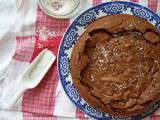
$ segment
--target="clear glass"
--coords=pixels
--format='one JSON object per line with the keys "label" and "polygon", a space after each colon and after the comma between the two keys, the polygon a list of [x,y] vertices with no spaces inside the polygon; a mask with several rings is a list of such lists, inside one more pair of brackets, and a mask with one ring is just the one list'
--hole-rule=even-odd
{"label": "clear glass", "polygon": [[82,7],[85,1],[86,0],[40,0],[40,3],[43,9],[45,9],[45,13],[46,12],[50,15],[54,17],[69,17],[74,15],[77,14]]}

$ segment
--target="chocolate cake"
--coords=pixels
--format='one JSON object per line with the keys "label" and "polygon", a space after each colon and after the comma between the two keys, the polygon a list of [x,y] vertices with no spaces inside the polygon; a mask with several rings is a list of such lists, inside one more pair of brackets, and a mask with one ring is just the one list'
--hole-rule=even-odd
{"label": "chocolate cake", "polygon": [[102,17],[89,24],[86,29],[86,30],[80,37],[73,49],[70,63],[71,75],[75,86],[78,91],[83,98],[92,106],[96,108],[111,115],[124,117],[138,114],[145,111],[152,103],[160,99],[160,35],[158,30],[151,24],[147,20],[136,17],[131,15],[123,14],[116,14]]}

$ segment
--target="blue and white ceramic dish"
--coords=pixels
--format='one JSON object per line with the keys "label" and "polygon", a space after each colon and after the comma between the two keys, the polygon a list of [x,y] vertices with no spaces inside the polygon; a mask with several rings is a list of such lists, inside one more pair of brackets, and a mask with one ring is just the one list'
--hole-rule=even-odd
{"label": "blue and white ceramic dish", "polygon": [[160,17],[149,9],[134,3],[126,2],[107,2],[91,8],[86,11],[74,20],[74,21],[70,26],[66,32],[60,45],[58,57],[58,67],[59,77],[61,81],[63,87],[66,93],[72,102],[74,102],[76,106],[80,108],[81,110],[82,111],[88,115],[97,119],[114,120],[138,120],[143,118],[148,115],[149,115],[157,109],[158,109],[160,105],[160,101],[155,103],[144,113],[128,118],[124,118],[114,117],[105,113],[99,111],[95,109],[91,106],[79,95],[78,91],[74,87],[70,71],[70,67],[69,62],[71,57],[71,53],[74,46],[76,42],[81,35],[85,30],[87,25],[96,19],[106,15],[117,14],[128,14],[140,17],[146,19],[160,30]]}

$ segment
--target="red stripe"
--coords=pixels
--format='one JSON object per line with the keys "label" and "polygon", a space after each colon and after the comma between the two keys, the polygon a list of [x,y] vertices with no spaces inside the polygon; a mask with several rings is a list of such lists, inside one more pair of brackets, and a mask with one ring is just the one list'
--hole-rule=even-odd
{"label": "red stripe", "polygon": [[37,15],[36,30],[38,33],[40,28],[41,29],[42,27],[46,27],[48,30],[53,31],[59,34],[56,34],[56,36],[62,36],[64,33],[66,29],[69,25],[69,21],[70,23],[69,19],[58,19],[50,17],[47,15],[38,7]]}
{"label": "red stripe", "polygon": [[[24,94],[22,104],[22,108],[24,120],[28,120],[29,119],[33,120],[35,119],[39,119],[39,116],[45,120],[45,118],[50,120],[54,120],[57,118],[52,114],[54,113],[55,101],[55,94],[58,83],[57,65],[56,61],[51,68],[41,82],[37,87],[31,90],[29,90]],[[69,20],[61,20],[52,18],[43,13],[43,12],[39,7],[37,10],[36,30],[36,41],[33,55],[31,61],[38,55],[40,51],[41,51],[45,48],[47,48],[53,52],[54,52],[55,55],[57,55],[59,44],[64,33],[69,24]],[[57,36],[47,36],[49,37],[45,40],[41,40],[40,37],[40,31],[42,28],[46,28],[47,32],[47,35],[54,32],[58,33],[60,33],[55,35]]]}
{"label": "red stripe", "polygon": [[158,117],[154,114],[156,113],[152,113],[150,118],[152,119],[150,120],[158,120]]}
{"label": "red stripe", "polygon": [[102,3],[102,0],[93,0],[93,4],[94,6]]}
{"label": "red stripe", "polygon": [[124,1],[122,0],[112,0],[113,2],[116,1]]}
{"label": "red stripe", "polygon": [[[47,116],[51,118],[51,117],[55,120],[55,117],[53,115],[53,111],[55,100],[53,99],[55,95],[55,92],[57,84],[57,80],[56,63],[55,63],[46,75],[40,84],[35,89],[26,91],[23,97],[22,110],[24,113],[24,120],[28,120],[28,118],[32,118],[32,119],[38,115],[41,115],[39,116],[43,117]],[[33,114],[27,114],[28,112]],[[54,79],[53,77],[54,75]]]}
{"label": "red stripe", "polygon": [[131,0],[129,1],[138,3],[140,1],[138,0]]}
{"label": "red stripe", "polygon": [[87,118],[85,118],[85,116],[83,112],[81,112],[77,107],[76,112],[76,118],[79,118],[79,120],[87,120]]}
{"label": "red stripe", "polygon": [[34,36],[19,36],[17,37],[16,38],[16,44],[17,42],[16,47],[16,51],[13,57],[13,59],[20,61],[26,62],[30,61],[31,58],[33,53],[35,38]]}
{"label": "red stripe", "polygon": [[57,120],[57,118],[53,116],[48,116],[40,114],[36,114],[30,113],[26,112],[28,113],[25,113],[25,118],[23,119],[30,120]]}
{"label": "red stripe", "polygon": [[148,6],[152,11],[156,12],[157,11],[158,1],[156,0],[149,0],[148,2]]}

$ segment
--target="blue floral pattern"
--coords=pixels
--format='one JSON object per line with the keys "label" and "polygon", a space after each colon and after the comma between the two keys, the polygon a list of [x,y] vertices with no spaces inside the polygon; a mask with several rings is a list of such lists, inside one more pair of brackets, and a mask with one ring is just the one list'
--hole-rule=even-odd
{"label": "blue floral pattern", "polygon": [[72,53],[67,51],[72,51],[74,45],[78,39],[85,30],[88,25],[93,21],[99,18],[104,15],[119,14],[129,14],[143,18],[147,20],[152,23],[160,30],[160,17],[156,14],[150,10],[134,3],[126,2],[107,2],[92,8],[88,10],[81,15],[76,19],[74,21],[68,29],[65,34],[62,41],[59,49],[58,60],[58,69],[59,77],[61,81],[62,85],[68,96],[78,107],[88,115],[97,119],[114,120],[139,120],[155,111],[156,109],[160,107],[160,101],[159,101],[155,103],[145,112],[139,115],[126,118],[114,117],[112,116],[99,111],[90,106],[84,99],[80,97],[78,92],[74,86],[73,83],[72,79],[70,76],[70,72],[69,63],[71,54]]}
{"label": "blue floral pattern", "polygon": [[102,116],[102,113],[92,107],[88,105],[86,105],[84,109],[85,111],[89,113],[93,116],[95,116],[93,115]]}
{"label": "blue floral pattern", "polygon": [[74,101],[78,102],[80,99],[79,95],[77,91],[74,87],[75,86],[73,86],[69,84],[70,85],[65,86],[67,87],[67,91],[68,91],[70,97],[72,97]]}
{"label": "blue floral pattern", "polygon": [[66,77],[69,73],[69,67],[68,60],[67,56],[62,56],[60,59],[61,64],[60,67],[61,72],[63,77]]}
{"label": "blue floral pattern", "polygon": [[119,14],[123,12],[125,10],[124,7],[125,9],[124,5],[120,4],[116,3],[118,4],[113,3],[113,4],[105,6],[104,12],[108,14],[118,14],[119,12]]}
{"label": "blue floral pattern", "polygon": [[144,8],[134,7],[133,12],[134,15],[148,20],[151,21],[152,19],[152,14],[146,10],[142,9]]}
{"label": "blue floral pattern", "polygon": [[84,26],[84,27],[88,25],[90,23],[96,19],[96,15],[97,15],[95,11],[93,10],[88,12],[87,12],[81,16],[77,23],[79,26]]}
{"label": "blue floral pattern", "polygon": [[79,36],[77,32],[77,31],[76,27],[75,29],[73,29],[66,34],[65,38],[64,47],[65,49],[69,49],[71,47],[73,47],[71,46],[75,43],[74,42]]}

